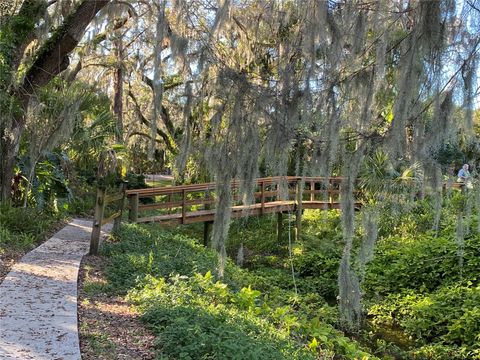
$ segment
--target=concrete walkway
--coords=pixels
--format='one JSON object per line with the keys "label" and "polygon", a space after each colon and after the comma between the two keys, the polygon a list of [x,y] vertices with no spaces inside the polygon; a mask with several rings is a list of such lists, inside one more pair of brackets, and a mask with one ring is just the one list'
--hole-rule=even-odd
{"label": "concrete walkway", "polygon": [[[0,286],[0,360],[10,359],[23,360],[33,359],[38,360],[81,360],[77,323],[77,280],[80,262],[83,256],[88,253],[92,223],[88,221],[75,219],[46,242],[34,250],[25,255],[12,269]],[[106,225],[104,229],[109,229]]]}

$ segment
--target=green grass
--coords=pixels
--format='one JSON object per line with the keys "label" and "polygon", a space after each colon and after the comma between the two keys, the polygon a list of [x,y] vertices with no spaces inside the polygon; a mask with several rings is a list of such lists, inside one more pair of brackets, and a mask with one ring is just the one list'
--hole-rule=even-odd
{"label": "green grass", "polygon": [[170,180],[145,180],[145,181],[148,186],[155,187],[163,187],[172,186],[172,181]]}

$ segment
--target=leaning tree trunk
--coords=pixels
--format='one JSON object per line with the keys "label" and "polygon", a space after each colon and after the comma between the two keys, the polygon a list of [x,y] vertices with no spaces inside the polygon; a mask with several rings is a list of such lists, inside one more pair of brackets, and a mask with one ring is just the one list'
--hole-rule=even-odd
{"label": "leaning tree trunk", "polygon": [[[66,17],[64,22],[52,35],[38,51],[35,57],[35,61],[27,71],[22,84],[15,90],[10,90],[13,86],[0,86],[0,91],[4,91],[14,100],[15,108],[7,113],[6,109],[0,109],[2,113],[0,132],[1,142],[0,148],[1,152],[0,169],[0,200],[8,200],[11,196],[11,184],[14,174],[15,159],[18,154],[20,142],[26,123],[26,116],[30,99],[34,97],[38,90],[46,85],[69,65],[68,55],[73,51],[82,38],[89,23],[104,6],[112,0],[84,0],[73,13]],[[19,34],[19,38],[12,40],[15,48],[13,56],[4,53],[0,54],[4,59],[8,57],[11,73],[17,72],[25,49],[32,40],[32,36]],[[27,18],[31,23],[33,34],[33,28],[36,24],[37,18],[32,21],[32,17],[38,17],[41,13],[42,5],[47,3],[40,0],[25,0],[19,13],[14,16]],[[7,21],[5,32],[15,32],[18,21],[10,21],[11,27]],[[33,9],[37,10],[32,14]]]}

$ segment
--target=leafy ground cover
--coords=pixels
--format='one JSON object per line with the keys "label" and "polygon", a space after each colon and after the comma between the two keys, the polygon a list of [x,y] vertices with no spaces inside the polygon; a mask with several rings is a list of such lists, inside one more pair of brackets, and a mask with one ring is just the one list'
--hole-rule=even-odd
{"label": "leafy ground cover", "polygon": [[[267,272],[241,269],[230,261],[227,266],[225,279],[220,280],[214,275],[218,256],[211,250],[203,247],[189,237],[161,229],[154,225],[125,225],[114,241],[105,245],[103,251],[110,263],[106,272],[107,283],[103,289],[116,294],[125,294],[130,302],[136,305],[146,326],[157,335],[157,358],[164,359],[303,359],[330,358],[336,354],[337,358],[374,358],[326,321],[335,317],[335,310],[315,293],[294,292],[291,278],[280,269],[271,269]],[[270,281],[276,277],[278,281]]]}
{"label": "leafy ground cover", "polygon": [[[125,225],[112,241],[103,246],[103,255],[108,261],[104,283],[96,290],[94,285],[90,290],[123,297],[134,306],[146,327],[155,335],[155,349],[158,359],[283,359],[375,359],[480,359],[480,266],[480,238],[476,232],[478,217],[475,212],[462,214],[463,236],[459,239],[457,202],[462,195],[455,194],[445,202],[438,231],[433,231],[434,212],[430,201],[426,200],[404,209],[394,206],[380,214],[379,233],[374,259],[368,265],[362,285],[366,321],[360,333],[346,335],[339,330],[340,326],[336,305],[337,289],[337,273],[343,245],[339,211],[306,211],[303,217],[302,234],[298,242],[292,242],[294,216],[285,216],[283,222],[283,239],[276,238],[276,217],[237,219],[231,226],[227,251],[231,258],[239,260],[243,268],[228,260],[224,279],[216,277],[217,255],[201,245],[202,227],[197,224],[165,230],[155,225]],[[355,243],[358,250],[362,235],[362,229],[358,225]],[[361,223],[361,213],[356,220]]]}
{"label": "leafy ground cover", "polygon": [[466,216],[463,224],[471,226],[459,242],[456,224],[456,214],[447,205],[442,214],[442,223],[438,233],[430,230],[415,217],[427,214],[424,208],[416,209],[419,213],[407,214],[399,222],[400,226],[388,236],[383,237],[378,244],[375,258],[369,266],[364,286],[368,315],[374,330],[379,331],[383,328],[397,328],[412,340],[412,344],[406,353],[409,359],[480,359],[480,236],[476,231],[478,216]]}
{"label": "leafy ground cover", "polygon": [[[385,209],[380,215],[378,240],[373,261],[369,263],[362,285],[365,314],[368,318],[358,340],[371,347],[371,352],[385,358],[412,359],[471,359],[480,358],[480,303],[479,299],[480,259],[480,238],[478,232],[478,215],[474,210],[462,211],[468,208],[464,195],[453,192],[444,202],[438,231],[432,231],[435,215],[431,199],[416,202],[413,206],[403,207],[396,204],[386,204]],[[251,273],[260,272],[267,279],[269,273],[276,274],[269,279],[281,287],[292,287],[292,279],[288,275],[292,262],[300,292],[319,295],[330,305],[335,306],[337,293],[337,273],[343,245],[339,212],[308,211],[304,213],[301,240],[293,244],[291,256],[288,251],[288,239],[278,242],[275,235],[275,218],[253,218],[246,221],[237,221],[231,228],[229,243],[229,253],[233,258],[242,243],[247,257],[245,262]],[[357,220],[357,232],[355,242],[358,250],[362,235],[360,214]],[[338,326],[336,314],[333,310],[328,323]],[[284,219],[284,234],[288,233],[288,219]]]}

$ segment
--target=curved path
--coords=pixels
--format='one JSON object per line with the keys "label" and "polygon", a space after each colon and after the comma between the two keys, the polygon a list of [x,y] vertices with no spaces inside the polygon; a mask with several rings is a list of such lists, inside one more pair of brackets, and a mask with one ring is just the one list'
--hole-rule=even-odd
{"label": "curved path", "polygon": [[74,219],[42,245],[27,254],[18,262],[14,266],[0,286],[0,359],[26,360],[30,359],[41,360],[77,360],[81,359],[77,323],[77,280],[80,263],[83,256],[88,253],[92,226],[92,221]]}

